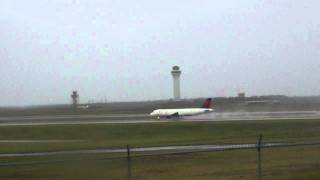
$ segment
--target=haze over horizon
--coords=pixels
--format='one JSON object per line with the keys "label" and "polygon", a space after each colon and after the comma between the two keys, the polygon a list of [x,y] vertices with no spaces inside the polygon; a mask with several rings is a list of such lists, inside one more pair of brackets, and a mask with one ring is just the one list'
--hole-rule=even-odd
{"label": "haze over horizon", "polygon": [[170,72],[172,66],[179,65],[182,71],[181,80],[181,92],[183,98],[215,96],[234,96],[239,92],[246,92],[247,96],[274,94],[308,96],[320,94],[320,48],[320,1],[312,0],[301,1],[295,0],[244,0],[240,2],[235,0],[217,1],[208,0],[172,1],[166,0],[154,2],[143,0],[138,1],[78,0],[31,0],[27,1],[9,0],[0,0],[0,106],[15,106],[69,103],[72,90],[79,90],[81,104],[93,100],[98,101],[105,98],[109,101],[138,101],[160,99],[168,99],[172,97],[172,78]]}

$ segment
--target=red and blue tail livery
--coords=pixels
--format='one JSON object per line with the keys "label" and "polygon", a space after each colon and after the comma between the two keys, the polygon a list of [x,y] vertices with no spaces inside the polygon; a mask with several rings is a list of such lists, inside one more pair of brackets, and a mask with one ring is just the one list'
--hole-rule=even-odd
{"label": "red and blue tail livery", "polygon": [[204,103],[202,107],[203,108],[210,108],[211,103],[212,99],[213,98],[207,98]]}

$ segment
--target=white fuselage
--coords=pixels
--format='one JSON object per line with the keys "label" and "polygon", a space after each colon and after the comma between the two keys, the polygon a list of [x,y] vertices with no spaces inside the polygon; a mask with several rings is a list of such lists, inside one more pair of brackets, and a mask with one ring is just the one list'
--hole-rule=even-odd
{"label": "white fuselage", "polygon": [[210,108],[184,108],[182,109],[159,109],[155,110],[149,114],[152,116],[156,116],[160,117],[167,116],[171,116],[178,113],[179,116],[188,116],[200,114],[204,113],[211,112],[214,110]]}

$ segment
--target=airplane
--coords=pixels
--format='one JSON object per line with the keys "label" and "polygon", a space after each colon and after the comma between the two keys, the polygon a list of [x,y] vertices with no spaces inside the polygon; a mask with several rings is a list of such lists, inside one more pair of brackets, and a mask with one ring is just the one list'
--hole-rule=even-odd
{"label": "airplane", "polygon": [[154,116],[158,118],[159,119],[164,117],[169,119],[172,118],[179,118],[183,116],[189,116],[201,114],[211,112],[214,110],[210,108],[210,106],[212,98],[207,98],[201,108],[190,108],[172,109],[157,109],[150,113],[150,116]]}
{"label": "airplane", "polygon": [[88,109],[89,107],[89,105],[80,105],[76,107],[79,109]]}

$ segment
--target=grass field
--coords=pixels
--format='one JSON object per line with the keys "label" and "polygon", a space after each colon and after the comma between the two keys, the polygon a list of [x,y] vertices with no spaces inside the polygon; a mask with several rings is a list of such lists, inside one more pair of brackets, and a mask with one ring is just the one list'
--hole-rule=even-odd
{"label": "grass field", "polygon": [[[282,121],[247,121],[225,122],[205,122],[193,123],[179,122],[148,124],[63,125],[43,126],[0,127],[0,140],[17,140],[60,139],[85,140],[80,142],[66,143],[0,143],[0,153],[46,151],[81,149],[112,148],[125,147],[126,143],[134,147],[167,145],[200,144],[255,143],[259,134],[263,134],[264,142],[287,142],[320,141],[320,120],[284,120]],[[254,150],[201,153],[183,155],[159,156],[139,158],[133,158],[133,171],[134,179],[255,179],[256,155]],[[8,167],[0,167],[0,179],[126,179],[126,159],[99,161],[86,160],[64,163]],[[264,179],[320,179],[320,146],[313,147],[301,147],[264,149],[262,154],[263,160]],[[2,158],[0,162],[18,162],[44,160],[92,158],[97,158],[111,156],[104,154],[94,155],[80,155],[42,157]]]}
{"label": "grass field", "polygon": [[80,149],[113,148],[124,147],[128,144],[135,147],[169,145],[204,144],[250,143],[255,143],[259,135],[262,134],[265,142],[297,142],[306,140],[311,141],[320,140],[320,120],[284,120],[282,121],[251,121],[217,122],[176,122],[148,124],[108,124],[86,125],[63,125],[41,126],[22,126],[0,127],[0,140],[37,140],[41,139],[48,140],[53,140],[57,139],[66,140],[84,140],[79,142],[65,143],[0,143],[0,153],[26,152]]}
{"label": "grass field", "polygon": [[[191,154],[185,155],[157,156],[138,158],[132,158],[132,173],[133,179],[161,180],[162,179],[192,179],[199,180],[220,179],[224,180],[231,179],[256,179],[256,154],[255,150],[239,150],[237,151],[227,151]],[[122,159],[94,161],[87,160],[64,163],[43,164],[23,166],[4,167],[0,167],[0,179],[43,179],[47,180],[60,179],[79,179],[83,180],[90,179],[126,179],[127,175],[127,162],[125,158]],[[295,179],[297,180],[304,179],[308,180],[313,179],[319,179],[320,175],[319,166],[320,168],[320,152],[319,154],[320,145],[313,147],[300,147],[272,149],[263,149],[262,154],[262,167],[263,179],[283,179],[288,180]],[[95,158],[104,157],[103,155],[94,155]],[[59,158],[64,157],[50,157],[50,159]],[[37,160],[43,160],[43,158],[34,158]],[[82,157],[72,157],[78,159]]]}

